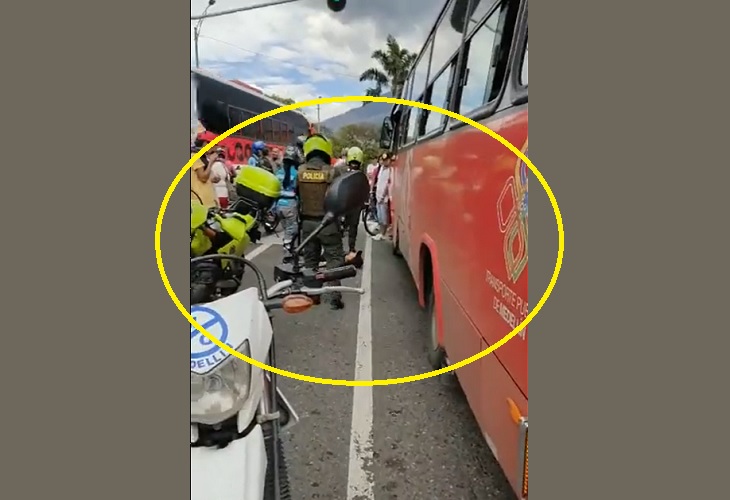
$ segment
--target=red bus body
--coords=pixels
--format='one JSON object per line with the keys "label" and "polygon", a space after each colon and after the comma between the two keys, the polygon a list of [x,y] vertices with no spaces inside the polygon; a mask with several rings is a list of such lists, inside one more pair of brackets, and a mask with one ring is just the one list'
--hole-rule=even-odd
{"label": "red bus body", "polygon": [[[214,139],[217,135],[254,116],[281,107],[281,103],[267,97],[256,88],[239,81],[227,81],[209,73],[198,69],[191,69],[191,79],[194,80],[193,88],[196,93],[194,106],[198,116],[199,126],[196,138],[200,143],[207,143]],[[263,140],[270,149],[278,148],[282,151],[300,135],[308,135],[312,128],[311,124],[303,114],[295,110],[281,113],[262,120],[241,130],[222,140],[219,145],[226,149],[226,163],[237,165],[246,164],[251,155],[251,145],[258,140]]]}
{"label": "red bus body", "polygon": [[[438,343],[449,365],[464,360],[493,345],[514,329],[528,315],[527,166],[511,152],[487,134],[442,115],[442,126],[424,131],[428,117],[417,108],[395,106],[384,127],[384,144],[397,153],[392,174],[391,196],[394,243],[405,258],[416,285],[422,307],[432,293]],[[519,498],[527,497],[528,339],[526,328],[495,352],[455,371],[485,438]],[[492,51],[494,67],[482,73],[496,73],[488,99],[467,115],[493,130],[527,154],[528,124],[526,72],[527,44],[527,1],[482,1],[476,10],[481,19],[502,19],[501,50]],[[435,47],[439,47],[439,29],[453,14],[455,5],[470,0],[449,0],[412,71],[403,94],[405,99],[430,103],[461,113],[459,105],[467,67],[473,79],[480,69],[492,67],[488,58],[468,58],[470,35],[481,29],[479,19],[474,19],[452,57],[426,72],[422,83],[414,83],[420,63],[437,54],[426,51],[435,34]],[[436,91],[432,83],[443,75],[449,79],[444,101],[430,102]],[[411,124],[417,115],[422,121]]]}

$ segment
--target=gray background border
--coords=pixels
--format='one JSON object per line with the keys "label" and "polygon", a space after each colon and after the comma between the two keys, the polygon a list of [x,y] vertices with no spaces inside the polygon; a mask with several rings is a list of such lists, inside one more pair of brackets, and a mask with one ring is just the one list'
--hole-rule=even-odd
{"label": "gray background border", "polygon": [[[714,316],[724,310],[724,273],[696,265],[724,261],[725,238],[702,233],[725,209],[720,172],[686,175],[719,163],[712,150],[704,154],[703,147],[725,144],[725,118],[706,105],[675,107],[678,97],[692,95],[689,85],[706,87],[721,79],[698,79],[690,61],[723,60],[721,41],[700,45],[709,28],[705,23],[688,23],[686,4],[574,2],[533,2],[530,12],[533,67],[530,157],[548,180],[560,203],[566,228],[566,260],[554,294],[531,326],[530,365],[532,388],[531,490],[533,499],[721,498],[725,456],[724,405],[726,371],[724,327]],[[189,498],[187,343],[176,340],[186,323],[164,292],[153,258],[154,220],[166,187],[188,158],[189,8],[172,0],[6,6],[7,35],[16,41],[6,46],[5,92],[6,176],[5,220],[14,222],[5,244],[15,259],[5,264],[6,376],[4,489],[9,498],[179,498]],[[556,245],[555,224],[545,194],[533,188],[531,228],[531,303],[541,295],[553,264]],[[187,262],[187,193],[178,188],[170,203],[162,238],[167,271],[175,290],[184,290],[189,277]],[[36,188],[33,205],[13,181],[18,163]],[[27,166],[23,151],[40,152],[48,159]],[[702,19],[728,19],[704,9]],[[42,220],[44,241],[32,221]],[[702,96],[723,95],[704,87]],[[702,339],[686,347],[686,338]]]}

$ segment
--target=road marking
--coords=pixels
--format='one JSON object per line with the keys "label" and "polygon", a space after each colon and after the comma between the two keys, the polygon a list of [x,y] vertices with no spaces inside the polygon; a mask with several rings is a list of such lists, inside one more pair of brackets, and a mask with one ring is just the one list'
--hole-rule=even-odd
{"label": "road marking", "polygon": [[268,242],[267,243],[261,242],[263,243],[249,253],[244,255],[245,258],[249,260],[253,260],[254,258],[262,253],[272,246],[272,243]]}
{"label": "road marking", "polygon": [[[372,387],[353,387],[353,399],[348,478],[348,500],[374,500],[374,480],[371,468],[373,464],[373,396]],[[372,270],[371,266],[372,242],[370,238],[366,237],[364,256],[364,263],[361,275],[361,286],[364,290],[364,294],[360,296],[355,371],[355,380],[372,380],[372,321],[371,298]]]}

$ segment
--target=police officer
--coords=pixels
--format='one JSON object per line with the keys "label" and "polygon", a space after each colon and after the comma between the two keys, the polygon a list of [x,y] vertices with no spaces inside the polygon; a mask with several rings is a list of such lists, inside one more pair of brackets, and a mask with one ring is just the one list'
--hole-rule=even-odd
{"label": "police officer", "polygon": [[[344,225],[344,230],[347,231],[349,252],[348,258],[353,258],[356,252],[356,243],[360,216],[362,209],[361,207],[345,216]],[[347,150],[346,159],[347,167],[349,171],[355,171],[360,172],[365,175],[362,171],[362,165],[364,157],[363,151],[358,147],[352,147]]]}
{"label": "police officer", "polygon": [[[302,241],[308,237],[320,224],[325,214],[324,205],[324,198],[331,182],[338,176],[342,174],[343,170],[331,166],[333,150],[331,142],[321,134],[313,134],[306,139],[303,148],[305,163],[300,166],[297,177],[297,189],[300,206],[301,234]],[[320,257],[324,257],[328,269],[344,266],[344,252],[342,238],[338,224],[332,223],[326,227],[308,243],[304,250],[304,266],[313,269],[317,269],[320,262]],[[331,293],[330,302],[332,309],[342,309],[344,305],[340,292]],[[335,281],[331,285],[339,285],[340,281]]]}

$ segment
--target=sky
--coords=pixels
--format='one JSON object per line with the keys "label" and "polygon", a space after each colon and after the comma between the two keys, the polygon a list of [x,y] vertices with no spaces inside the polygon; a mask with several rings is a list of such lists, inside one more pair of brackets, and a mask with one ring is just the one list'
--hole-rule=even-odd
{"label": "sky", "polygon": [[[301,0],[296,2],[204,20],[199,43],[200,67],[228,79],[238,79],[255,85],[267,93],[273,93],[299,101],[341,95],[363,95],[371,83],[357,81],[364,69],[378,65],[369,57],[375,49],[384,48],[387,35],[392,33],[401,45],[412,51],[419,51],[446,0],[349,0],[345,9],[337,14],[328,10],[325,0]],[[362,104],[358,103],[335,103],[321,106],[321,120],[327,119]],[[208,13],[265,2],[270,0],[218,0]],[[191,0],[191,15],[200,14],[206,7],[208,0]],[[193,30],[196,21],[191,21],[190,36],[191,66],[195,65]],[[303,109],[310,119],[316,120],[316,109]]]}

